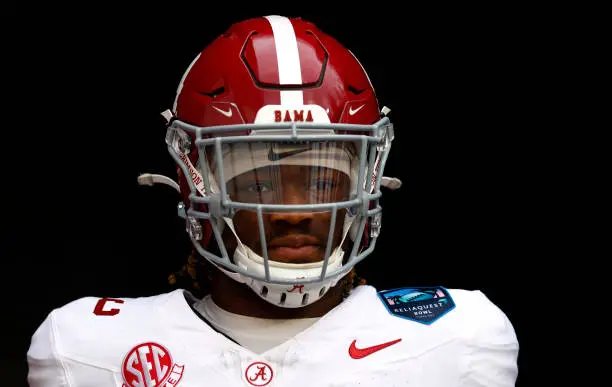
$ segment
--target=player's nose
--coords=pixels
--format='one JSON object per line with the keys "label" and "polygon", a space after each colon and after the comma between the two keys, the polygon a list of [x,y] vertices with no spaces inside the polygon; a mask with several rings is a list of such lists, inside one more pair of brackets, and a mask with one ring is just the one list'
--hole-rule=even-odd
{"label": "player's nose", "polygon": [[[313,211],[308,211],[307,207],[303,209],[298,209],[290,211],[274,212],[270,217],[271,221],[276,224],[286,224],[294,226],[301,225],[305,225],[309,224],[313,217]],[[304,189],[301,189],[292,185],[284,185],[282,192],[282,200],[284,205],[309,205],[307,194]]]}
{"label": "player's nose", "polygon": [[310,224],[313,218],[313,213],[306,211],[292,211],[290,212],[275,212],[270,215],[270,220],[273,224],[277,225],[306,226]]}

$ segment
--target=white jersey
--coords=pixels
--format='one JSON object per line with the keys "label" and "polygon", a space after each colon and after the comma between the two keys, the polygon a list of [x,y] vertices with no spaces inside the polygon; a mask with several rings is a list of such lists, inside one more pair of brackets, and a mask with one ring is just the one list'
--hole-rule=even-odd
{"label": "white jersey", "polygon": [[411,288],[380,292],[367,284],[354,289],[349,297],[323,317],[285,342],[260,354],[252,352],[213,329],[191,306],[197,301],[188,291],[180,290],[152,297],[111,299],[88,297],[79,299],[52,311],[33,335],[27,358],[29,367],[28,380],[31,387],[200,387],[205,386],[330,387],[334,386],[501,387],[514,386],[517,375],[518,344],[514,329],[504,313],[479,291],[436,288],[426,290]]}

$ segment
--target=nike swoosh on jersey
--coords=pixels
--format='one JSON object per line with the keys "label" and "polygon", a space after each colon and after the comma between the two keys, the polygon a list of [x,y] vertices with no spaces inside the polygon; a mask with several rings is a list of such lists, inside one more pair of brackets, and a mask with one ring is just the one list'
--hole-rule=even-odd
{"label": "nike swoosh on jersey", "polygon": [[353,341],[350,346],[348,351],[351,358],[356,359],[360,359],[370,355],[374,353],[397,343],[403,340],[400,338],[395,340],[377,345],[363,348],[356,348],[356,340]]}
{"label": "nike swoosh on jersey", "polygon": [[305,148],[289,151],[277,153],[274,152],[272,148],[271,147],[267,156],[270,161],[277,161],[290,156],[304,152],[310,150],[310,148]]}

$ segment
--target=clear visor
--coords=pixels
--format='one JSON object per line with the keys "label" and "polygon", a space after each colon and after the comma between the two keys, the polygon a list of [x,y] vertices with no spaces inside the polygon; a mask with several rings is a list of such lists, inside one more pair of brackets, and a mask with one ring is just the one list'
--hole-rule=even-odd
{"label": "clear visor", "polygon": [[213,183],[219,187],[224,184],[231,201],[255,204],[317,204],[347,201],[353,198],[356,191],[359,163],[355,143],[346,141],[321,141],[304,143],[257,142],[241,143],[230,143],[222,145],[222,154],[218,155],[214,146],[207,146],[204,151],[209,161],[210,173]]}

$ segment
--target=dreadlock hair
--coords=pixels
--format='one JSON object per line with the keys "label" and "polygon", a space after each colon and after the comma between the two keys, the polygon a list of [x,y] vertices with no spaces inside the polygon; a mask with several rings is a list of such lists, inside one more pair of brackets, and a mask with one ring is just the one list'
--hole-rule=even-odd
{"label": "dreadlock hair", "polygon": [[179,270],[169,275],[168,280],[169,284],[174,287],[189,290],[195,297],[202,298],[210,293],[210,289],[212,277],[212,269],[209,262],[203,259],[198,259],[197,251],[194,248],[188,257],[187,262],[183,264]]}
{"label": "dreadlock hair", "polygon": [[[213,267],[207,260],[198,258],[198,254],[194,247],[186,262],[182,266],[179,270],[169,275],[168,281],[171,286],[188,290],[196,297],[201,298],[210,293]],[[352,289],[358,286],[365,285],[367,280],[357,275],[355,268],[352,268],[343,280],[343,298],[348,297]]]}

